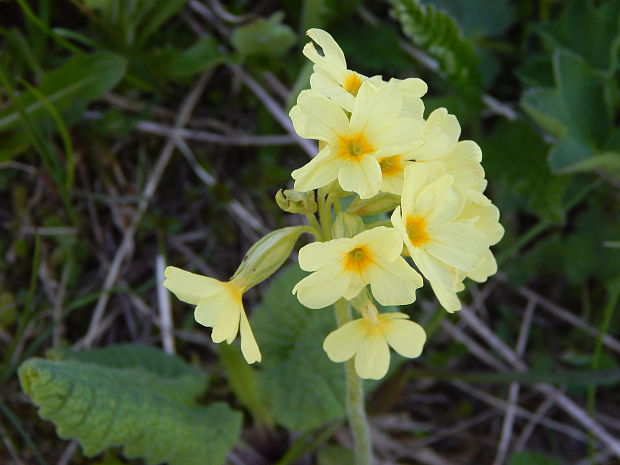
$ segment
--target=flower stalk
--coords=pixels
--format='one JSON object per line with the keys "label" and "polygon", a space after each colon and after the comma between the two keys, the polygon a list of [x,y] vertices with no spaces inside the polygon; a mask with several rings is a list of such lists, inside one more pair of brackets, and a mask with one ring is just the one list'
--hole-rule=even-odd
{"label": "flower stalk", "polygon": [[[353,358],[345,362],[346,390],[346,408],[349,425],[352,431],[354,443],[354,463],[357,465],[372,465],[372,452],[369,426],[365,408],[363,382],[356,372]],[[338,326],[341,327],[352,320],[350,307],[347,301],[340,299],[334,305]]]}

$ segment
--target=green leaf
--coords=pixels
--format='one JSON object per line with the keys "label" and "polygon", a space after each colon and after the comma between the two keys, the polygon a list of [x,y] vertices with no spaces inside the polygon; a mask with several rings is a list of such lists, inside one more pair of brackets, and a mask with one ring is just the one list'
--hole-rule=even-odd
{"label": "green leaf", "polygon": [[525,91],[522,96],[521,101],[521,105],[529,116],[546,131],[558,138],[562,137],[566,131],[565,121],[566,119],[564,108],[555,89],[532,88]]}
{"label": "green leaf", "polygon": [[117,344],[102,348],[83,351],[58,350],[50,354],[50,358],[57,360],[65,360],[96,364],[114,368],[142,368],[162,377],[171,378],[187,375],[191,375],[200,379],[203,384],[208,383],[208,374],[196,367],[189,365],[179,357],[168,354],[154,347],[138,344]]}
{"label": "green leaf", "polygon": [[[125,59],[118,55],[107,52],[97,52],[90,54],[74,56],[58,68],[45,74],[37,90],[45,99],[45,103],[27,91],[21,94],[18,98],[20,105],[24,107],[25,111],[34,122],[40,123],[52,120],[45,105],[51,105],[66,118],[71,122],[78,120],[89,102],[98,98],[113,88],[125,74],[127,64]],[[6,130],[18,126],[21,122],[19,113],[15,109],[15,103],[0,113],[0,130]]]}
{"label": "green leaf", "polygon": [[556,460],[550,457],[543,453],[527,450],[516,452],[511,454],[507,461],[507,465],[558,465],[561,463]]}
{"label": "green leaf", "polygon": [[618,20],[620,13],[620,0],[601,2],[599,7],[595,8],[591,0],[570,0],[559,19],[540,25],[536,29],[547,45],[547,49],[551,51],[557,48],[566,48],[579,55],[589,63],[593,68],[606,71],[610,69],[616,59],[613,54],[616,53],[612,45],[620,35],[620,24]]}
{"label": "green leaf", "polygon": [[392,7],[391,13],[401,24],[403,31],[414,43],[423,48],[439,62],[441,69],[446,75],[448,79],[463,96],[471,102],[478,104],[480,100],[482,88],[482,82],[478,67],[479,59],[471,42],[464,37],[455,20],[447,14],[438,10],[432,5],[423,5],[420,0],[390,0]]}
{"label": "green leaf", "polygon": [[600,146],[611,128],[611,113],[605,102],[604,83],[600,75],[594,72],[583,59],[571,52],[563,50],[559,50],[554,53],[553,58],[554,73],[557,86],[558,98],[563,104],[568,128],[575,137],[593,145]]}
{"label": "green leaf", "polygon": [[259,18],[248,24],[239,27],[234,30],[232,34],[231,41],[236,50],[243,56],[259,55],[264,56],[276,57],[284,55],[296,41],[296,35],[289,26],[281,23],[284,16],[283,12],[277,12],[267,19],[263,18]]}
{"label": "green leaf", "polygon": [[487,0],[468,0],[466,3],[461,0],[423,0],[423,3],[433,5],[438,9],[444,11],[456,19],[466,37],[477,38],[499,35],[509,28],[514,19],[514,6],[507,0],[494,0],[490,2]]}
{"label": "green leaf", "polygon": [[553,146],[549,153],[549,165],[553,173],[565,173],[575,171],[575,166],[581,165],[589,160],[593,155],[592,149],[584,144],[579,140],[568,134]]}
{"label": "green leaf", "polygon": [[270,400],[270,407],[277,422],[294,431],[302,431],[316,428],[327,422],[344,416],[345,381],[343,366],[330,361],[322,348],[324,337],[337,326],[332,309],[311,310],[302,306],[291,292],[293,285],[306,275],[294,264],[278,273],[259,307],[253,314],[252,326],[263,355],[263,366],[259,373],[259,381],[264,399]]}
{"label": "green leaf", "polygon": [[[200,39],[194,44],[185,50],[178,50],[173,48],[162,50],[158,50],[147,55],[147,67],[152,68],[152,72],[165,80],[183,79],[203,71],[219,64],[232,61],[232,56],[219,50],[217,41],[212,36],[207,36]],[[150,64],[148,61],[150,57]]]}
{"label": "green leaf", "polygon": [[93,456],[110,447],[122,447],[127,458],[142,457],[149,464],[166,462],[172,465],[222,465],[229,449],[236,441],[240,432],[241,415],[224,404],[218,403],[203,407],[196,404],[193,398],[207,387],[193,375],[184,375],[171,378],[163,377],[142,368],[119,368],[76,361],[56,361],[30,358],[18,369],[22,388],[39,408],[39,416],[54,422],[61,438],[78,438],[86,456]]}
{"label": "green leaf", "polygon": [[317,458],[317,465],[355,465],[355,458],[352,450],[339,446],[328,445],[319,451]]}
{"label": "green leaf", "polygon": [[[305,31],[313,27],[326,29],[331,23],[352,13],[356,8],[361,0],[303,0],[303,8],[301,16],[301,25],[300,30]],[[298,8],[297,1],[291,7]]]}
{"label": "green leaf", "polygon": [[523,201],[525,208],[543,218],[555,221],[562,221],[564,214],[564,205],[563,198],[569,179],[565,176],[555,176],[551,173],[546,158],[548,146],[536,132],[526,122],[501,122],[486,139],[481,142],[483,150],[483,162],[489,178],[501,184],[500,192],[515,194]]}

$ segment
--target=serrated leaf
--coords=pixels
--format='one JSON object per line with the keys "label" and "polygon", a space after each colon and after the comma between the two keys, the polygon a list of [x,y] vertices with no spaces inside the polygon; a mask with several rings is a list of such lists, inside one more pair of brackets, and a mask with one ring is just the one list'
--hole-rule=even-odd
{"label": "serrated leaf", "polygon": [[78,438],[86,456],[93,456],[110,447],[123,447],[126,457],[143,457],[148,464],[166,462],[172,465],[221,465],[228,451],[239,436],[241,415],[224,404],[213,404],[207,407],[198,406],[193,398],[205,388],[205,383],[198,390],[197,379],[190,374],[168,379],[140,368],[118,368],[75,361],[56,361],[30,358],[18,369],[22,388],[39,408],[39,416],[54,422],[61,438]]}
{"label": "serrated leaf", "polygon": [[252,318],[252,326],[263,355],[263,366],[259,373],[259,382],[265,399],[270,399],[272,412],[277,422],[294,431],[301,431],[313,429],[327,422],[344,416],[345,383],[343,365],[331,362],[323,350],[322,345],[325,336],[337,326],[332,309],[313,310],[303,307],[291,292],[293,285],[306,275],[294,264],[279,272]]}
{"label": "serrated leaf", "polygon": [[240,55],[245,56],[258,55],[276,57],[281,56],[286,53],[296,40],[296,35],[288,25],[281,23],[284,15],[280,12],[274,14],[269,18],[259,18],[248,24],[240,26],[233,31],[231,39],[232,44]]}
{"label": "serrated leaf", "polygon": [[[97,52],[90,54],[78,55],[71,58],[60,67],[44,75],[37,90],[45,99],[45,104],[27,91],[18,96],[19,103],[34,122],[39,123],[50,119],[46,104],[51,105],[66,118],[71,122],[81,116],[88,102],[95,100],[114,87],[125,74],[127,63],[125,59],[118,55],[107,52]],[[20,125],[20,116],[12,104],[9,108],[0,113],[0,130],[6,130]]]}
{"label": "serrated leaf", "polygon": [[479,71],[479,59],[471,42],[464,37],[455,20],[447,14],[438,10],[432,5],[423,5],[420,0],[391,0],[392,9],[391,13],[401,24],[404,33],[417,45],[423,48],[439,62],[441,69],[463,97],[474,103],[479,103],[482,89],[482,81]]}

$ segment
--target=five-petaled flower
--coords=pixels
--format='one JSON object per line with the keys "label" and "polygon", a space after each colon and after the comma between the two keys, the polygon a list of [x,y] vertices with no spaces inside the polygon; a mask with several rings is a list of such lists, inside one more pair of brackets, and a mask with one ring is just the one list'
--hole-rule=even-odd
{"label": "five-petaled flower", "polygon": [[322,308],[332,304],[342,297],[351,300],[369,283],[373,296],[383,305],[400,305],[412,303],[415,299],[415,290],[422,286],[422,278],[401,256],[402,240],[395,229],[380,226],[362,232],[351,238],[334,239],[326,242],[314,242],[303,247],[299,253],[299,263],[302,270],[314,272],[297,283],[293,290],[302,304],[310,308]]}
{"label": "five-petaled flower", "polygon": [[164,286],[176,295],[179,300],[196,306],[194,314],[196,321],[205,326],[213,328],[211,339],[216,343],[223,342],[232,343],[240,329],[241,335],[241,349],[247,363],[253,363],[261,360],[261,354],[249,324],[242,302],[242,296],[245,291],[245,284],[236,279],[225,282],[186,271],[169,265],[165,270],[165,277]]}

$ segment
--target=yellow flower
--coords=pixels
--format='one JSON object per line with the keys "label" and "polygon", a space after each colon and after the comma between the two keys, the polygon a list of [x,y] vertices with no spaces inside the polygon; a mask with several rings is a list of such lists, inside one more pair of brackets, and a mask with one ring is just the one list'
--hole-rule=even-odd
{"label": "yellow flower", "polygon": [[310,308],[322,308],[334,303],[340,298],[353,299],[368,283],[375,298],[383,305],[394,305],[409,304],[415,300],[415,290],[423,285],[421,277],[400,255],[402,248],[402,238],[394,229],[381,226],[362,232],[351,238],[334,239],[326,242],[317,242],[306,245],[299,251],[299,263],[302,270],[314,272],[303,279],[294,287],[293,292],[302,304]]}
{"label": "yellow flower", "polygon": [[313,43],[307,43],[303,50],[303,54],[314,63],[314,72],[311,76],[310,81],[311,88],[332,100],[347,111],[352,111],[355,98],[362,84],[368,78],[347,68],[346,60],[343,52],[330,34],[323,30],[314,28],[307,31],[307,35],[322,48],[323,55],[319,54]]}
{"label": "yellow flower", "polygon": [[[487,240],[488,246],[496,245],[504,235],[504,228],[499,222],[499,211],[486,196],[481,194],[475,201],[467,200],[463,210],[459,216],[459,221],[470,221],[480,231],[484,234]],[[485,282],[487,278],[497,272],[497,264],[492,252],[487,248],[484,254],[485,258],[483,262],[475,269],[466,273],[461,273],[460,279],[467,277],[477,282]]]}
{"label": "yellow flower", "polygon": [[292,176],[295,180],[295,190],[303,192],[324,186],[337,179],[344,190],[358,193],[361,198],[370,198],[379,192],[382,180],[381,168],[378,159],[409,152],[420,143],[420,133],[419,122],[411,118],[398,118],[402,105],[402,95],[397,86],[388,84],[378,89],[369,82],[365,82],[361,86],[354,103],[350,119],[342,108],[324,96],[313,91],[301,91],[296,105],[291,109],[290,116],[297,132],[301,137],[323,141],[324,145],[316,157],[303,167],[293,171]]}
{"label": "yellow flower", "polygon": [[205,326],[213,328],[212,339],[216,344],[225,340],[230,344],[236,337],[240,328],[241,336],[241,349],[247,363],[253,363],[261,360],[261,354],[249,324],[242,302],[242,296],[246,289],[245,285],[240,281],[236,279],[226,282],[188,272],[179,268],[168,266],[164,273],[165,279],[164,286],[176,295],[179,300],[196,306],[194,315],[197,322]]}
{"label": "yellow flower", "polygon": [[464,208],[464,194],[453,186],[454,180],[451,176],[445,175],[435,180],[430,177],[427,168],[420,162],[407,167],[401,201],[401,207],[397,207],[391,218],[392,224],[400,233],[413,260],[422,273],[429,281],[442,306],[449,311],[460,310],[461,304],[455,292],[459,283],[459,272],[471,272],[483,263],[488,245],[488,241],[484,234],[469,221],[458,218]]}
{"label": "yellow flower", "polygon": [[366,317],[349,322],[329,334],[324,341],[323,347],[330,359],[335,362],[343,362],[355,356],[355,368],[360,378],[379,379],[386,375],[389,366],[390,354],[388,345],[392,347],[396,352],[405,357],[414,358],[421,354],[426,338],[425,330],[415,322],[408,320],[408,315],[401,313],[374,314],[370,319]]}

